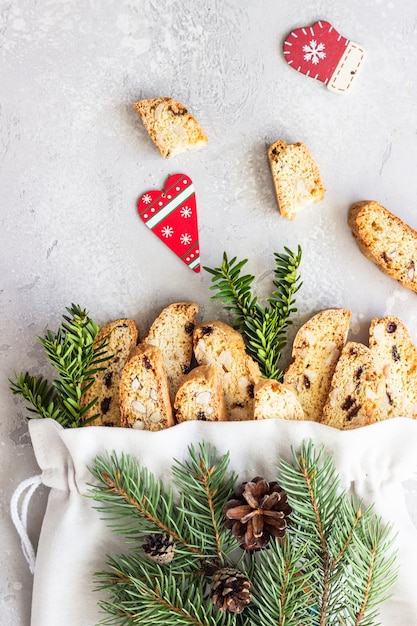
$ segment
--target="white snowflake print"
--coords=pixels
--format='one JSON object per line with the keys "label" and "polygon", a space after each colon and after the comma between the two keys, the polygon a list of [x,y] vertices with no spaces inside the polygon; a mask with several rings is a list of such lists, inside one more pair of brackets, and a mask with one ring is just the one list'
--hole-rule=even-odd
{"label": "white snowflake print", "polygon": [[163,237],[167,238],[172,237],[174,231],[172,227],[170,226],[164,226],[162,229],[161,233]]}
{"label": "white snowflake print", "polygon": [[317,65],[320,60],[326,59],[326,53],[324,52],[325,48],[325,44],[321,43],[317,44],[317,40],[311,40],[308,45],[303,45],[303,51],[305,52],[304,59],[306,61],[311,61],[313,65]]}
{"label": "white snowflake print", "polygon": [[142,198],[142,200],[145,205],[149,205],[150,204],[152,199],[150,195],[149,194],[145,194]]}
{"label": "white snowflake print", "polygon": [[187,233],[183,233],[180,237],[180,242],[184,245],[188,245],[191,243],[192,239],[192,237]]}
{"label": "white snowflake print", "polygon": [[180,213],[180,214],[183,218],[187,218],[191,217],[192,213],[192,209],[189,206],[185,205],[187,206],[182,207]]}

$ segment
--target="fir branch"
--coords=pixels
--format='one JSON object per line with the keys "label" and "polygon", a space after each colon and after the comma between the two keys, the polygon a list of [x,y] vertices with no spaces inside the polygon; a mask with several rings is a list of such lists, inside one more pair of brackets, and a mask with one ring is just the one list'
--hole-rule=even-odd
{"label": "fir branch", "polygon": [[93,486],[91,490],[91,496],[98,504],[97,508],[114,531],[125,536],[129,540],[141,540],[147,535],[157,531],[170,533],[176,543],[176,555],[181,554],[181,546],[190,560],[193,556],[197,567],[204,556],[203,551],[194,545],[188,537],[188,530],[185,518],[181,511],[174,502],[173,489],[165,490],[161,481],[156,480],[154,476],[147,469],[143,468],[128,455],[123,454],[120,459],[114,454],[96,457],[91,472],[98,482],[98,486]]}
{"label": "fir branch", "polygon": [[[252,579],[254,587],[253,598],[253,605],[249,607],[248,612],[252,617],[252,622],[258,626],[269,626],[273,624],[277,626],[314,626],[316,618],[309,585],[315,563],[306,561],[305,556],[306,549],[305,544],[294,547],[289,535],[281,542],[274,540],[264,558],[255,560]],[[303,571],[299,571],[301,562],[303,566]]]}
{"label": "fir branch", "polygon": [[[255,553],[237,549],[234,538],[228,540],[222,527],[222,513],[225,501],[230,497],[236,477],[228,472],[229,454],[219,459],[214,449],[201,443],[198,448],[189,447],[189,458],[182,463],[174,462],[173,471],[178,504],[174,502],[173,490],[164,491],[162,484],[128,455],[97,457],[92,471],[98,482],[92,494],[109,525],[135,543],[145,534],[157,530],[177,534],[178,544],[172,562],[158,565],[137,547],[127,555],[108,558],[109,571],[96,575],[101,588],[109,594],[111,600],[99,603],[108,615],[103,624],[132,625],[146,619],[153,624],[213,626],[299,626],[328,626],[335,623],[356,626],[377,626],[379,604],[386,600],[397,575],[391,526],[384,526],[371,507],[362,511],[362,505],[342,491],[333,460],[309,441],[302,444],[292,463],[281,460],[279,481],[286,491],[292,511],[284,540],[271,540],[268,550],[261,550]],[[241,570],[244,577],[252,581],[252,602],[241,614],[216,611],[209,597],[207,580],[215,569],[224,566]]]}
{"label": "fir branch", "polygon": [[298,272],[301,261],[301,249],[298,245],[297,254],[286,248],[283,254],[274,253],[275,263],[274,278],[273,282],[275,289],[267,300],[268,306],[261,306],[256,296],[253,296],[251,290],[254,279],[253,275],[240,275],[248,259],[238,262],[235,256],[230,261],[224,251],[222,265],[217,268],[203,268],[212,275],[212,285],[210,289],[218,292],[212,296],[213,300],[219,299],[223,301],[225,309],[233,315],[232,325],[240,331],[246,343],[248,353],[258,362],[263,376],[269,378],[282,379],[282,372],[279,367],[279,363],[282,351],[286,345],[286,330],[291,323],[290,317],[292,313],[296,312],[294,296],[301,286],[300,276]]}
{"label": "fir branch", "polygon": [[175,484],[183,496],[178,506],[179,510],[187,517],[192,541],[200,545],[205,555],[205,559],[216,559],[220,565],[224,564],[226,556],[238,547],[238,543],[224,527],[223,522],[223,510],[224,506],[232,494],[236,478],[234,474],[227,476],[230,459],[227,453],[220,461],[215,451],[209,446],[200,445],[198,453],[193,446],[189,447],[189,461],[184,463],[176,462],[172,470],[175,478]]}
{"label": "fir branch", "polygon": [[97,414],[84,421],[84,416],[96,402],[96,398],[87,404],[83,402],[84,393],[92,386],[96,375],[110,356],[106,351],[107,339],[96,342],[99,328],[89,316],[88,312],[73,303],[66,311],[70,315],[63,315],[63,320],[57,332],[47,331],[45,337],[39,337],[47,358],[57,372],[58,378],[50,384],[42,377],[36,378],[28,373],[15,376],[15,380],[9,379],[12,394],[21,396],[28,403],[27,410],[43,418],[47,417],[57,420],[63,427],[79,427],[95,419]]}
{"label": "fir branch", "polygon": [[[280,480],[288,495],[289,502],[293,509],[290,532],[296,546],[303,544],[306,546],[305,558],[317,564],[311,579],[311,587],[318,612],[316,620],[317,626],[325,626],[337,618],[342,623],[352,623],[353,616],[356,620],[353,624],[375,626],[379,604],[387,599],[386,593],[396,579],[396,573],[393,569],[395,555],[392,551],[391,527],[382,528],[381,520],[374,515],[372,506],[362,512],[361,505],[340,489],[340,483],[332,457],[324,458],[324,449],[316,451],[311,441],[302,444],[300,452],[294,455],[294,464],[280,462]],[[374,567],[377,544],[379,560],[378,568]],[[369,595],[372,588],[372,603]]]}

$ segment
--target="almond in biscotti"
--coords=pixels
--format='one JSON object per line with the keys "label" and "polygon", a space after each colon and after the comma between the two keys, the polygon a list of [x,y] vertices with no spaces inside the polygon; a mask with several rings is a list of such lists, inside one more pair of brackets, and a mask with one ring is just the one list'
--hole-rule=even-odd
{"label": "almond in biscotti", "polygon": [[292,355],[292,361],[284,373],[283,382],[294,389],[303,408],[305,419],[320,422],[322,418],[322,412],[329,392],[331,380],[339,357],[347,338],[351,316],[351,311],[344,309],[326,309],[318,313],[308,320],[298,331],[293,342]]}
{"label": "almond in biscotti", "polygon": [[401,319],[393,315],[389,315],[381,319],[376,318],[372,320],[369,333],[369,345],[372,351],[379,359],[382,365],[386,383],[387,409],[388,417],[396,417],[400,416],[413,418],[417,418],[417,351],[408,328]]}
{"label": "almond in biscotti", "polygon": [[353,342],[348,342],[343,349],[335,369],[330,388],[328,399],[324,407],[322,423],[343,430],[347,430],[375,423],[387,417],[385,397],[385,381],[382,365],[371,349],[361,343]]}
{"label": "almond in biscotti", "polygon": [[184,379],[177,392],[174,405],[174,413],[176,422],[179,423],[190,420],[211,421],[225,421],[227,418],[227,413],[224,393],[219,374],[214,365],[204,365],[193,368],[191,371]]}
{"label": "almond in biscotti", "polygon": [[138,101],[133,104],[151,138],[163,157],[168,158],[188,150],[204,147],[208,142],[207,136],[195,118],[186,108],[183,104],[170,97],[161,97],[152,99]]}
{"label": "almond in biscotti", "polygon": [[259,366],[246,352],[244,341],[240,333],[221,321],[210,321],[197,325],[194,332],[194,354],[197,361],[200,365],[212,365],[216,368],[222,384],[225,396],[228,419],[235,421],[253,419],[253,408],[254,386],[261,378]]}
{"label": "almond in biscotti", "polygon": [[169,394],[168,384],[161,352],[157,346],[142,343],[137,346],[134,354],[123,369],[120,384],[120,394],[121,426],[135,429],[157,431],[174,425],[172,410]]}
{"label": "almond in biscotti", "polygon": [[100,344],[105,339],[107,343],[104,356],[109,358],[104,363],[104,369],[96,373],[94,384],[84,393],[82,399],[84,407],[97,398],[97,402],[85,413],[83,419],[87,420],[94,415],[98,414],[97,418],[87,425],[114,426],[121,426],[119,388],[122,370],[135,348],[139,338],[139,333],[136,323],[129,319],[119,319],[104,326],[98,334],[96,342]]}

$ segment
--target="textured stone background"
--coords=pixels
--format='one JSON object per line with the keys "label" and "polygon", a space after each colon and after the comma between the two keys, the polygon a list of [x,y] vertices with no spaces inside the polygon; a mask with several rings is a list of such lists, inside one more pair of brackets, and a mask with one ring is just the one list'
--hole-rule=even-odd
{"label": "textured stone background", "polygon": [[[64,308],[73,302],[86,306],[99,324],[124,315],[136,319],[143,335],[158,311],[174,300],[195,299],[201,306],[201,316],[226,318],[220,306],[209,301],[210,276],[204,271],[197,276],[179,262],[141,223],[134,208],[137,197],[150,188],[160,188],[169,174],[183,171],[194,179],[199,210],[202,264],[219,265],[223,251],[250,260],[246,268],[257,276],[256,287],[260,297],[270,291],[274,252],[301,244],[303,249],[302,284],[293,331],[317,309],[336,305],[353,310],[352,338],[365,339],[370,318],[392,312],[404,318],[417,342],[417,297],[383,275],[359,253],[345,221],[351,202],[374,198],[417,228],[417,76],[417,5],[413,0],[394,2],[379,0],[310,0],[71,0],[0,0],[0,230],[1,234],[0,335],[0,460],[0,622],[6,626],[29,625],[31,582],[9,514],[10,496],[20,481],[37,472],[22,404],[10,396],[7,378],[16,370],[48,375],[36,337],[58,326]],[[295,73],[284,61],[280,47],[289,30],[321,19],[329,20],[344,35],[367,48],[368,58],[349,95],[337,96],[318,83]],[[278,138],[307,143],[319,164],[328,191],[322,204],[306,209],[292,224],[278,215],[266,153],[267,146]],[[160,157],[131,105],[136,99],[171,94],[191,109],[209,136],[208,148],[166,160]],[[39,490],[29,510],[31,538],[36,543],[47,494]],[[411,509],[416,510],[416,485],[412,481],[406,486]]]}

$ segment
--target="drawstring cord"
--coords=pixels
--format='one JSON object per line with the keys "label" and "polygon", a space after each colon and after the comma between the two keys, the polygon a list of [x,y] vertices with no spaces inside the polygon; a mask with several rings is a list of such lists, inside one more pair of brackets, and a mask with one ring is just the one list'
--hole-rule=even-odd
{"label": "drawstring cord", "polygon": [[[10,507],[12,520],[21,540],[22,550],[29,567],[31,574],[33,574],[35,569],[36,557],[34,548],[28,534],[27,527],[28,510],[31,499],[36,490],[42,483],[42,475],[36,475],[21,482],[16,489],[11,498]],[[23,495],[23,501],[19,509],[19,501]]]}

